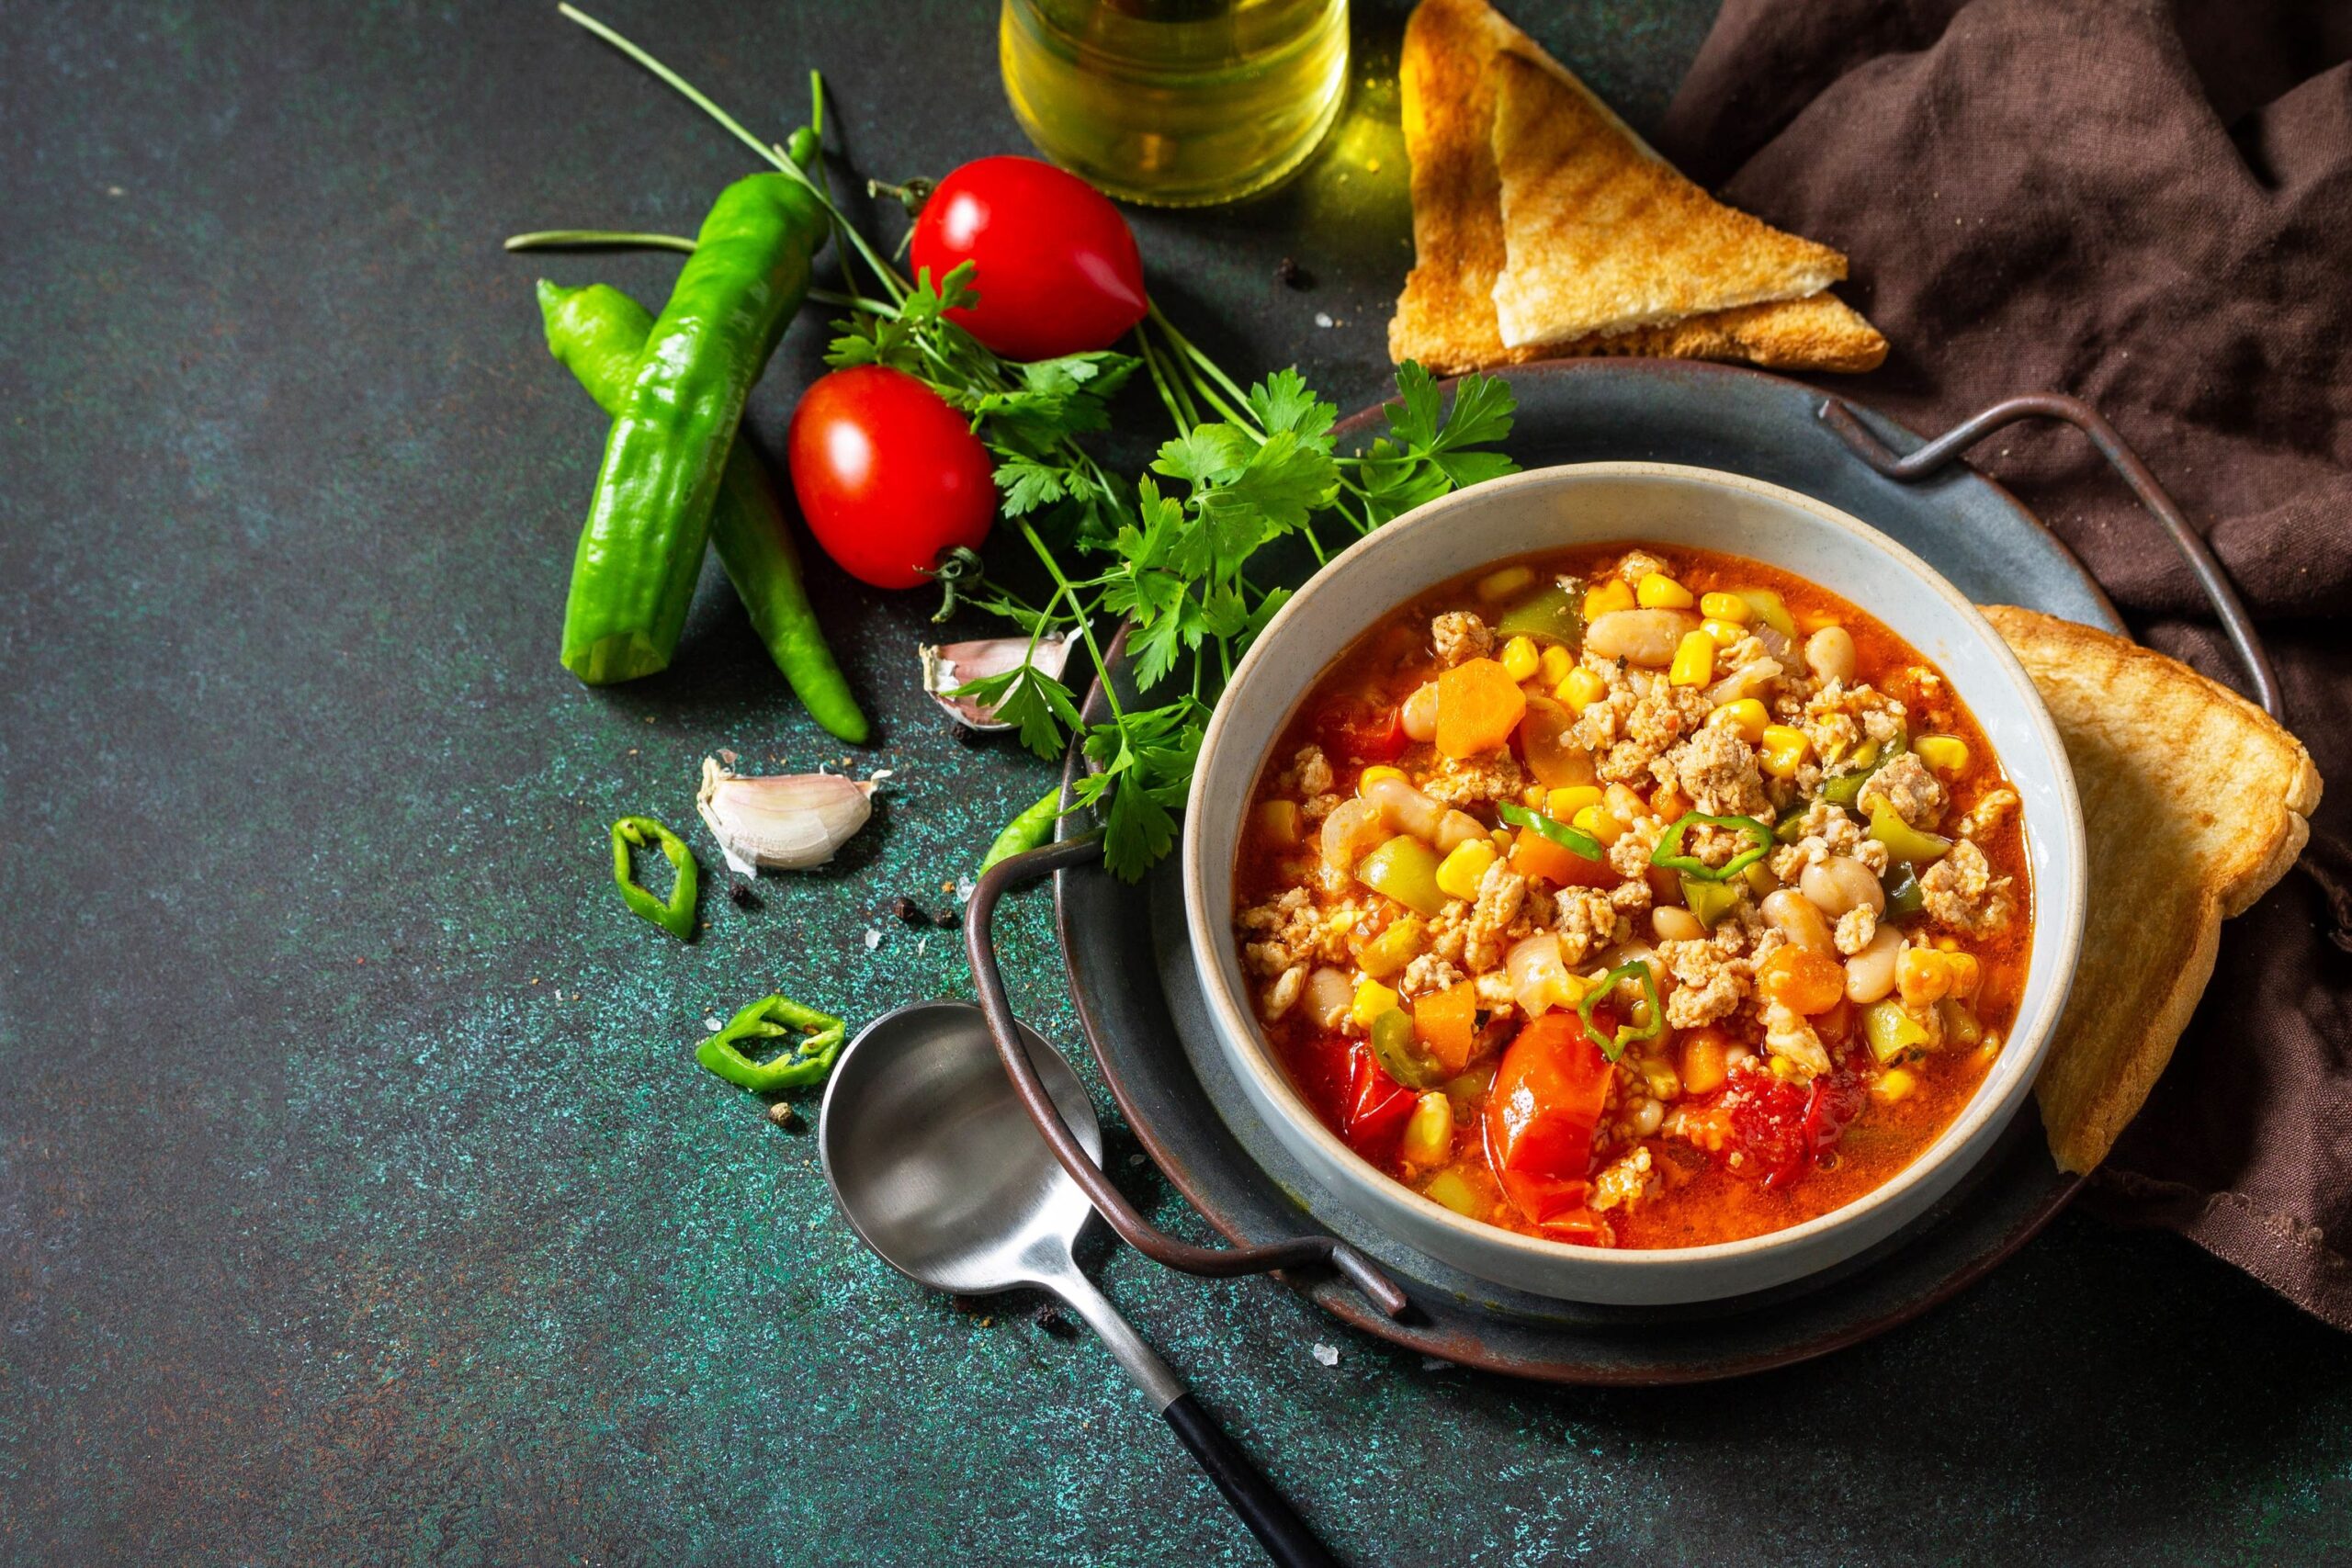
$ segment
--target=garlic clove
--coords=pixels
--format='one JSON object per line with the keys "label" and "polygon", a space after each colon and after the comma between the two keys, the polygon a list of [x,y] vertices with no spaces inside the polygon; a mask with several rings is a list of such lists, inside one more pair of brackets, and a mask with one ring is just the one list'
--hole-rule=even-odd
{"label": "garlic clove", "polygon": [[972,697],[952,695],[960,685],[1014,671],[1026,660],[1041,673],[1059,680],[1068,665],[1074,640],[1068,634],[1038,638],[1033,648],[1029,637],[1022,636],[920,647],[923,688],[954,720],[976,730],[995,733],[1013,727],[998,719],[995,708]]}
{"label": "garlic clove", "polygon": [[838,774],[741,775],[731,772],[715,758],[705,758],[696,809],[713,834],[729,866],[741,874],[755,875],[759,868],[802,869],[825,863],[869,819],[875,780],[858,782]]}

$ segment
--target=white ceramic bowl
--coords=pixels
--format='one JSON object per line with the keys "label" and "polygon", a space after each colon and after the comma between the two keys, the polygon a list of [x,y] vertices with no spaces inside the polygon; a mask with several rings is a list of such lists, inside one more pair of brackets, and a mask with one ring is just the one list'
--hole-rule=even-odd
{"label": "white ceramic bowl", "polygon": [[[1248,1104],[1218,1106],[1226,1119],[1259,1118],[1339,1204],[1400,1240],[1475,1276],[1561,1300],[1632,1304],[1696,1302],[1760,1291],[1829,1267],[1884,1239],[1927,1210],[1987,1152],[2029,1093],[2064,1003],[2079,948],[2086,881],[2084,834],[2075,785],[2058,734],[2029,677],[1992,627],[1959,592],[1917,557],[1852,517],[1792,491],[1717,470],[1634,461],[1566,466],[1516,475],[1446,497],[1392,523],[1339,555],[1279,613],[1241,663],[1205,735],[1185,818],[1182,867],[1192,951],[1216,1032]],[[1285,1077],[1255,1021],[1233,934],[1234,883],[1241,822],[1261,763],[1299,703],[1333,660],[1378,619],[1427,590],[1496,560],[1600,541],[1650,541],[1729,551],[1789,570],[1871,611],[1940,668],[1989,737],[2020,796],[2032,882],[2034,928],[2027,982],[2011,1037],[1968,1106],[1912,1165],[1854,1203],[1780,1232],[1734,1243],[1671,1249],[1598,1249],[1526,1236],[1464,1217],[1417,1193],[1357,1156],[1319,1121]]]}

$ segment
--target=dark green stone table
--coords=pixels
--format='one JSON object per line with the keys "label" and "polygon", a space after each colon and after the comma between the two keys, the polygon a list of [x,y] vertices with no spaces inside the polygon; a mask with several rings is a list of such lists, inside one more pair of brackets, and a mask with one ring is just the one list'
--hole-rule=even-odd
{"label": "dark green stone table", "polygon": [[[927,1296],[864,1253],[830,1210],[812,1144],[690,1063],[707,1017],[775,987],[864,1019],[905,999],[968,991],[955,942],[891,918],[897,897],[930,904],[1047,769],[1001,749],[956,746],[913,687],[927,602],[861,593],[822,564],[813,584],[880,728],[867,765],[897,770],[874,826],[835,870],[764,882],[756,912],[709,898],[704,940],[683,947],[621,913],[604,869],[605,824],[641,808],[685,826],[699,759],[730,746],[764,767],[841,761],[781,688],[714,574],[664,677],[591,694],[555,664],[558,606],[605,423],[539,347],[531,278],[611,279],[658,300],[673,267],[662,258],[507,258],[495,241],[520,228],[591,222],[685,231],[744,160],[690,110],[541,5],[52,3],[11,7],[0,30],[0,175],[9,333],[0,360],[0,1558],[10,1562],[1249,1563],[1254,1550],[1100,1350],[1011,1312]],[[1363,1563],[2267,1562],[2352,1553],[2352,1347],[2181,1242],[2067,1218],[1955,1303],[1860,1349],[1738,1384],[1657,1393],[1553,1392],[1427,1365],[1343,1331],[1267,1280],[1199,1283],[1113,1251],[1103,1283],[1347,1555]],[[1350,118],[1305,180],[1252,207],[1138,221],[1158,291],[1229,365],[1299,364],[1344,404],[1380,389],[1386,308],[1409,257],[1394,71],[1399,7],[1363,6]],[[1018,143],[996,85],[986,0],[610,4],[613,16],[757,123],[781,130],[802,110],[806,66],[829,72],[857,169],[899,177]],[[1653,123],[1708,21],[1701,0],[1526,6],[1528,23],[1639,124]],[[1049,1036],[1073,1036],[1041,901],[1018,912],[1017,1001]],[[756,400],[754,435],[772,451],[822,333],[796,328]],[[1199,1230],[1114,1127],[1114,1165],[1165,1224]],[[1303,294],[1275,282],[1285,254],[1313,276]]]}

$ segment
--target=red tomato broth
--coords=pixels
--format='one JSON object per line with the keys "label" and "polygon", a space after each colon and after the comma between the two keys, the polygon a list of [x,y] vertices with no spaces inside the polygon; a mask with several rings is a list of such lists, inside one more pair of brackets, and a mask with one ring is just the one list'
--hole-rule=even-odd
{"label": "red tomato broth", "polygon": [[[1845,1000],[1818,1020],[1825,1045],[1839,1029],[1850,1041],[1837,1058],[1854,1106],[1842,1132],[1787,1179],[1766,1181],[1761,1159],[1736,1134],[1713,1152],[1679,1137],[1634,1134],[1623,1119],[1624,1079],[1612,1083],[1588,1169],[1555,1172],[1557,1181],[1587,1181],[1639,1147],[1651,1151],[1649,1196],[1598,1215],[1580,1210],[1548,1226],[1533,1223],[1499,1181],[1489,1136],[1487,1089],[1456,1078],[1452,1154],[1441,1165],[1408,1168],[1387,1134],[1361,1148],[1392,1177],[1425,1191],[1441,1173],[1452,1174],[1454,1206],[1506,1229],[1563,1240],[1645,1248],[1708,1245],[1772,1233],[1861,1199],[1909,1165],[1963,1109],[1989,1069],[1993,1054],[1953,1042],[1901,1064],[1915,1086],[1894,1100],[1869,1091],[1884,1076],[1860,1041],[1858,1009]],[[1797,624],[1797,644],[1819,625],[1842,625],[1855,640],[1855,677],[1905,705],[1907,737],[1955,736],[1969,748],[1968,766],[1945,779],[1950,798],[1939,831],[1947,832],[1980,798],[2007,784],[1985,734],[1946,682],[1916,681],[1910,671],[1935,668],[1883,623],[1826,590],[1776,568],[1724,553],[1618,542],[1490,564],[1385,615],[1318,677],[1260,770],[1252,805],[1271,799],[1301,747],[1322,745],[1331,775],[1329,794],[1351,799],[1366,767],[1396,766],[1416,780],[1439,762],[1430,742],[1396,744],[1376,710],[1394,709],[1442,667],[1430,649],[1430,617],[1453,609],[1485,610],[1475,585],[1512,563],[1535,568],[1538,585],[1562,572],[1599,581],[1594,570],[1638,549],[1697,597],[1716,590],[1768,589],[1780,593]],[[1974,1014],[1986,1034],[2007,1039],[2023,987],[2031,933],[2031,885],[2021,827],[2015,813],[1973,840],[2015,893],[2015,913],[2000,930],[1965,939],[1981,967]],[[1264,1028],[1287,1074],[1325,1124],[1346,1137],[1350,1100],[1362,1097],[1363,1067],[1385,1079],[1354,1034],[1329,1031],[1298,1006]],[[1305,824],[1296,845],[1273,841],[1252,809],[1237,856],[1237,913],[1303,885],[1321,908],[1329,901],[1317,881],[1316,821]],[[1680,1096],[1676,1109],[1701,1116],[1722,1114],[1747,1078],[1776,1083],[1745,1013],[1721,1023],[1755,1052],[1754,1068],[1707,1094]],[[1498,1040],[1483,1000],[1478,1016],[1489,1047],[1465,1077],[1487,1079],[1526,1018],[1516,1014]],[[1407,914],[1375,895],[1348,940],[1353,951]],[[1634,919],[1631,941],[1652,942],[1647,914]],[[1653,886],[1671,886],[1671,875],[1651,871]],[[1355,737],[1360,756],[1340,750]],[[1473,808],[1491,826],[1492,808]]]}

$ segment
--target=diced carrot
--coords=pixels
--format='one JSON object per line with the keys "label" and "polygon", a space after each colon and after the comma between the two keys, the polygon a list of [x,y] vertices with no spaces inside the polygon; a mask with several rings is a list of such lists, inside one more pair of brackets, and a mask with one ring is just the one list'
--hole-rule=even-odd
{"label": "diced carrot", "polygon": [[1491,752],[1504,746],[1526,712],[1527,694],[1498,661],[1478,657],[1448,669],[1438,680],[1438,710],[1435,743],[1439,751],[1449,758],[1460,759]]}
{"label": "diced carrot", "polygon": [[1532,829],[1522,829],[1516,833],[1510,857],[1511,869],[1523,876],[1544,879],[1556,886],[1613,887],[1621,878],[1606,859],[1589,860]]}
{"label": "diced carrot", "polygon": [[1843,998],[1846,979],[1844,967],[1827,956],[1792,942],[1776,949],[1756,973],[1759,988],[1769,997],[1777,999],[1802,1015],[1826,1013]]}
{"label": "diced carrot", "polygon": [[1422,996],[1413,1004],[1412,1012],[1416,1034],[1449,1076],[1459,1075],[1468,1066],[1476,1033],[1476,988],[1472,981],[1464,980],[1443,990]]}
{"label": "diced carrot", "polygon": [[1712,1024],[1683,1032],[1680,1037],[1680,1076],[1684,1091],[1694,1097],[1709,1095],[1724,1085],[1727,1075],[1726,1055],[1732,1043],[1726,1032]]}

